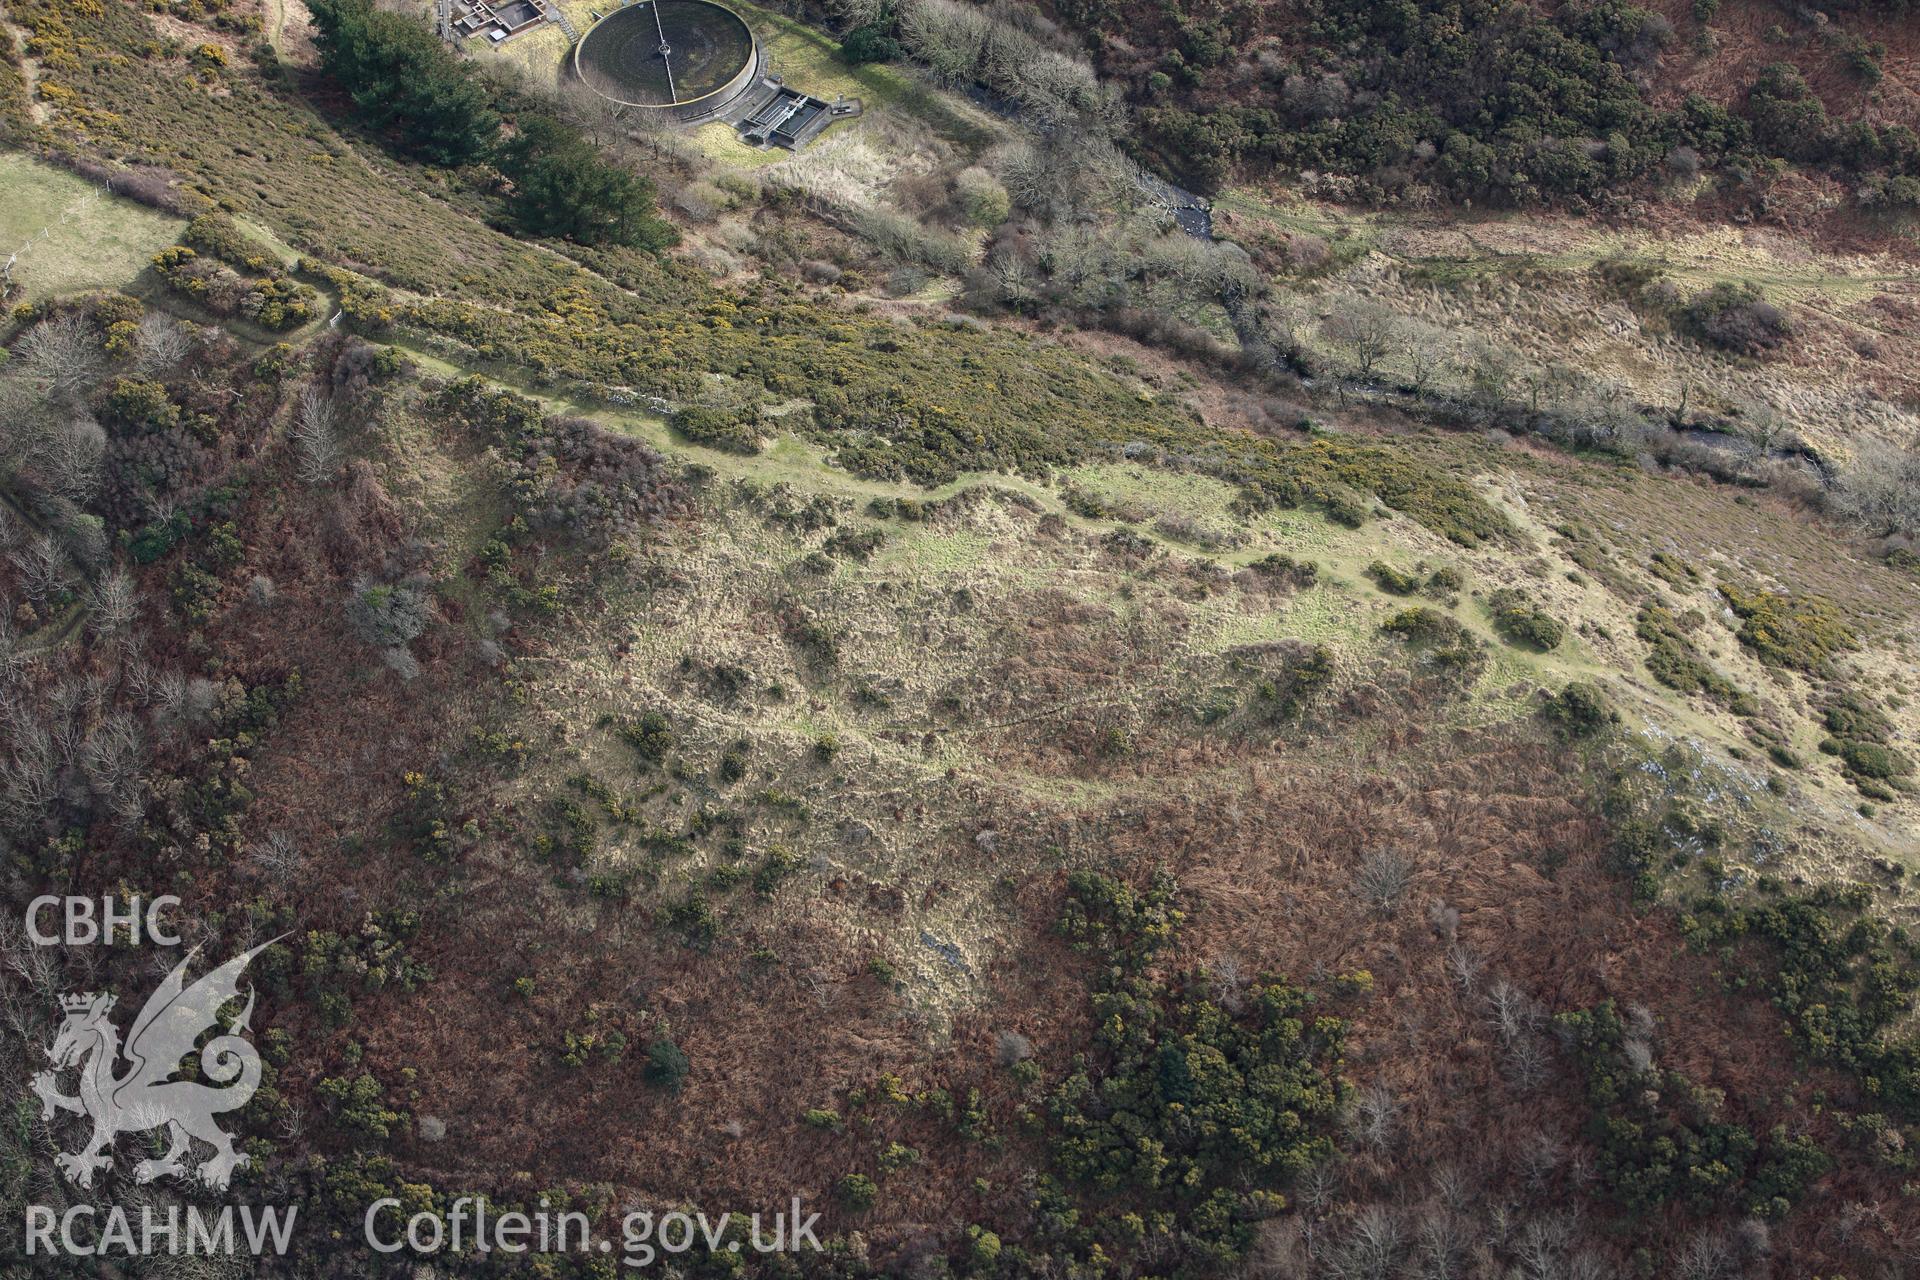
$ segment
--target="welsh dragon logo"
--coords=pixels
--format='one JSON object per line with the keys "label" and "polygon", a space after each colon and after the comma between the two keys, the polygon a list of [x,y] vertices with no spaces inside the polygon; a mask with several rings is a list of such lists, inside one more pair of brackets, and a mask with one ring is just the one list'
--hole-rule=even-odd
{"label": "welsh dragon logo", "polygon": [[[246,1038],[256,995],[250,986],[244,1008],[225,1031],[198,1045],[205,1033],[219,1028],[219,1010],[237,997],[240,974],[271,941],[234,958],[187,986],[184,975],[199,949],[191,950],[152,994],[130,1026],[124,1052],[128,1069],[116,1075],[122,1055],[120,1033],[109,1017],[116,997],[92,992],[62,996],[64,1019],[48,1056],[54,1070],[38,1072],[31,1083],[42,1102],[43,1120],[63,1111],[89,1117],[95,1126],[90,1140],[80,1152],[57,1154],[54,1163],[68,1178],[82,1188],[91,1188],[96,1171],[112,1168],[111,1144],[118,1135],[166,1128],[171,1145],[165,1155],[137,1163],[134,1178],[143,1184],[165,1175],[186,1177],[194,1139],[214,1149],[191,1173],[208,1187],[224,1191],[234,1171],[250,1163],[213,1118],[246,1105],[260,1080],[260,1056]],[[174,1079],[197,1046],[201,1081]],[[78,1067],[77,1091],[71,1095],[59,1093],[59,1074]]]}

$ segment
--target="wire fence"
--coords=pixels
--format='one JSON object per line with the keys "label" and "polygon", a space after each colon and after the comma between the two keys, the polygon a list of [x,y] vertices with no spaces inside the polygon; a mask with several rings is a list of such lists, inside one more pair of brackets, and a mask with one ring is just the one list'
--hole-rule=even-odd
{"label": "wire fence", "polygon": [[110,181],[103,181],[74,200],[63,210],[56,221],[45,225],[36,235],[30,235],[20,247],[11,253],[0,271],[0,293],[10,292],[15,285],[14,270],[21,257],[26,254],[35,246],[47,240],[57,228],[67,224],[96,200],[113,194]]}

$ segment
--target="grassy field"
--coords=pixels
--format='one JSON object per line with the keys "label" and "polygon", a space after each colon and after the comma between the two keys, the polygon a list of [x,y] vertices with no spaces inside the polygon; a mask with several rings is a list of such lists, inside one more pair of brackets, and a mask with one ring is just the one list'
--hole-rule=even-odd
{"label": "grassy field", "polygon": [[[1276,551],[1315,561],[1322,573],[1320,587],[1280,602],[1234,593],[1169,605],[1187,618],[1178,651],[1191,657],[1291,639],[1331,645],[1353,663],[1396,662],[1400,646],[1382,638],[1379,624],[1401,608],[1433,600],[1387,594],[1370,578],[1368,566],[1381,559],[1404,571],[1452,566],[1467,579],[1459,599],[1442,607],[1484,646],[1488,664],[1445,717],[1456,728],[1504,723],[1533,713],[1536,691],[1576,679],[1601,681],[1629,710],[1632,720],[1722,751],[1741,752],[1746,741],[1737,718],[1701,701],[1680,698],[1650,685],[1640,668],[1640,647],[1613,641],[1632,635],[1634,604],[1573,575],[1574,564],[1547,546],[1553,535],[1518,506],[1509,513],[1528,527],[1535,554],[1516,556],[1508,549],[1462,550],[1404,518],[1378,518],[1359,530],[1343,528],[1313,510],[1279,510],[1251,520],[1233,513],[1234,490],[1219,481],[1126,462],[1092,463],[1069,469],[1054,482],[969,472],[936,489],[856,477],[830,464],[819,445],[783,434],[749,458],[688,444],[654,416],[517,384],[556,412],[591,416],[674,456],[709,468],[721,482],[826,497],[857,527],[869,527],[866,506],[874,498],[936,503],[975,488],[1016,494],[1032,514],[1015,522],[886,522],[887,542],[869,562],[834,577],[834,597],[877,577],[932,590],[930,584],[963,582],[986,594],[1060,589],[1097,607],[1126,612],[1144,581],[1097,559],[1034,539],[1028,523],[1045,515],[1087,546],[1125,526],[1174,566],[1209,562],[1230,573]],[[1565,621],[1599,624],[1592,638],[1577,631],[1550,654],[1512,646],[1499,639],[1477,597],[1501,586],[1520,587]],[[1710,633],[1709,656],[1746,687],[1765,687],[1769,676],[1730,636]],[[1841,778],[1804,776],[1801,783],[1830,813],[1843,814],[1853,799]],[[732,574],[748,562],[783,566],[802,550],[783,542],[777,554],[765,548],[730,561]],[[1162,522],[1180,516],[1225,543],[1206,549]],[[461,366],[403,343],[434,375],[458,376]],[[1074,493],[1096,501],[1111,514],[1082,515]],[[1713,608],[1712,587],[1703,581],[1691,603]],[[941,756],[942,765],[980,766],[980,761]],[[897,674],[912,667],[880,663]],[[684,636],[666,647],[681,653]],[[1561,480],[1537,482],[1557,491]]]}
{"label": "grassy field", "polygon": [[1423,219],[1341,207],[1238,188],[1223,193],[1214,201],[1220,210],[1264,221],[1290,232],[1305,232],[1328,240],[1338,256],[1376,252],[1409,265],[1455,264],[1466,274],[1496,275],[1524,268],[1552,271],[1583,270],[1605,260],[1620,258],[1657,264],[1668,277],[1685,284],[1752,283],[1787,301],[1821,298],[1847,302],[1920,289],[1920,273],[1889,256],[1816,253],[1784,233],[1722,226],[1692,230],[1632,230],[1600,226],[1554,215],[1504,213],[1434,225]]}
{"label": "grassy field", "polygon": [[[122,198],[106,195],[94,184],[63,169],[18,152],[0,151],[0,186],[10,197],[0,208],[0,251],[15,257],[11,275],[22,291],[17,299],[31,302],[101,289],[129,292],[194,323],[221,323],[245,340],[261,346],[311,337],[323,327],[333,308],[294,332],[265,331],[239,317],[215,318],[181,295],[169,293],[156,278],[141,279],[156,254],[178,241],[187,222]],[[284,268],[293,268],[301,256],[264,221],[241,216],[237,221],[248,234],[267,247]]]}
{"label": "grassy field", "polygon": [[[1398,212],[1356,211],[1280,193],[1240,190],[1223,193],[1215,204],[1221,234],[1286,259],[1320,265],[1277,271],[1275,281],[1317,319],[1362,296],[1428,325],[1455,357],[1434,384],[1464,390],[1461,356],[1482,340],[1494,342],[1536,370],[1571,369],[1598,395],[1623,392],[1643,404],[1743,417],[1772,413],[1832,457],[1845,457],[1862,433],[1898,442],[1920,438],[1914,373],[1920,354],[1910,327],[1898,320],[1920,289],[1920,271],[1890,255],[1831,252],[1780,230],[1730,226],[1621,230],[1545,213],[1490,213],[1443,224]],[[1688,337],[1673,318],[1681,302],[1722,284],[1749,287],[1787,311],[1793,333],[1787,347],[1766,359],[1736,358]],[[1596,267],[1620,263],[1648,273],[1672,302],[1664,312],[1608,285]],[[1394,376],[1407,377],[1402,353],[1394,352],[1382,365]],[[1338,358],[1339,352],[1311,322],[1302,331]]]}
{"label": "grassy field", "polygon": [[[881,64],[851,64],[842,57],[839,44],[817,29],[749,4],[734,5],[748,19],[767,54],[770,72],[809,94],[826,100],[859,99],[865,114],[859,119],[830,126],[829,134],[861,133],[872,119],[887,112],[902,113],[927,126],[937,135],[972,151],[987,145],[996,132],[993,120],[958,97],[941,93],[897,67]],[[709,124],[695,134],[702,146],[714,159],[761,166],[788,158],[789,153],[778,149],[757,150],[740,143],[731,127]]]}
{"label": "grassy field", "polygon": [[97,186],[68,172],[19,153],[0,152],[0,190],[7,194],[0,202],[0,252],[14,257],[12,273],[28,302],[100,288],[125,288],[147,267],[153,255],[176,240],[185,222],[128,201],[103,194]]}
{"label": "grassy field", "polygon": [[[1362,529],[1348,529],[1311,510],[1277,510],[1250,519],[1235,510],[1235,490],[1218,480],[1124,461],[1090,462],[1065,470],[1053,481],[969,472],[936,489],[856,477],[833,465],[816,442],[782,434],[760,455],[746,457],[688,445],[655,417],[519,385],[556,411],[589,415],[710,470],[723,482],[823,496],[865,527],[867,502],[875,498],[934,503],[973,488],[1017,493],[1030,517],[887,522],[887,542],[870,561],[833,579],[838,590],[877,574],[904,583],[966,582],[982,593],[1060,589],[1098,608],[1127,613],[1143,584],[1164,573],[1231,573],[1276,551],[1313,561],[1321,571],[1320,587],[1285,600],[1232,592],[1166,602],[1187,619],[1176,651],[1191,657],[1292,638],[1329,645],[1358,663],[1405,661],[1378,630],[1387,617],[1411,604],[1433,603],[1451,615],[1484,647],[1488,664],[1445,715],[1454,728],[1504,723],[1532,714],[1538,692],[1579,678],[1609,686],[1631,723],[1684,738],[1728,759],[1751,758],[1753,746],[1742,720],[1704,698],[1679,696],[1652,683],[1633,629],[1643,590],[1671,592],[1676,611],[1721,616],[1715,581],[1749,572],[1738,553],[1739,537],[1696,542],[1692,557],[1707,572],[1684,591],[1655,582],[1644,566],[1676,528],[1732,527],[1740,507],[1726,492],[1685,488],[1603,465],[1524,466],[1518,457],[1479,484],[1522,533],[1524,547],[1459,548],[1405,517],[1379,514]],[[1808,760],[1818,762],[1817,690],[1803,677],[1765,668],[1724,626],[1703,626],[1694,637],[1706,658],[1741,687],[1766,694],[1779,725]],[[1834,590],[1847,614],[1866,627],[1899,625],[1869,608],[1874,590],[1842,591],[1832,586],[1837,546],[1811,529],[1778,532],[1766,573],[1794,592]],[[1518,589],[1570,627],[1564,643],[1546,653],[1510,646],[1496,633],[1482,600],[1503,586]],[[1591,547],[1636,586],[1621,593],[1582,571],[1554,530],[1569,516],[1563,508],[1587,509],[1598,491],[1620,524]],[[1123,526],[1165,560],[1144,579],[1106,563],[1090,550],[1064,554],[1028,527],[1044,515],[1087,549]],[[1369,573],[1376,560],[1408,573],[1454,568],[1465,581],[1454,600],[1389,594]],[[1817,762],[1794,779],[1802,799],[1845,822],[1859,797],[1839,772]],[[1434,438],[1427,446],[1470,467],[1486,463],[1470,446]],[[433,373],[455,375],[460,366],[420,352]],[[788,546],[773,562],[790,562],[801,549]]]}
{"label": "grassy field", "polygon": [[987,118],[961,99],[940,93],[899,67],[883,64],[852,64],[843,58],[840,45],[818,29],[742,1],[733,5],[749,20],[767,53],[771,72],[810,94],[824,99],[859,98],[867,110],[901,110],[915,115],[952,140],[965,142],[989,127]]}

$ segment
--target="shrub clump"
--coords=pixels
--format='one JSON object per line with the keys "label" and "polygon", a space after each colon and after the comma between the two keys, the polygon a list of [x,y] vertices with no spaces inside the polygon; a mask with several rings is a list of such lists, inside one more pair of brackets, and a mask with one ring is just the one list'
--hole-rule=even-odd
{"label": "shrub clump", "polygon": [[1391,594],[1404,596],[1414,594],[1421,587],[1422,579],[1418,574],[1399,570],[1382,561],[1376,560],[1368,565],[1366,573],[1382,590]]}
{"label": "shrub clump", "polygon": [[1652,554],[1649,567],[1655,575],[1678,589],[1687,590],[1697,584],[1700,575],[1693,566],[1667,552],[1659,551]]}
{"label": "shrub clump", "polygon": [[1582,738],[1592,736],[1620,720],[1605,692],[1599,686],[1586,682],[1571,682],[1548,700],[1542,713],[1563,737]]}
{"label": "shrub clump", "polygon": [[1011,211],[1011,199],[1005,186],[995,177],[984,169],[973,167],[962,171],[954,181],[955,202],[971,224],[992,229],[1005,222]]}
{"label": "shrub clump", "polygon": [[1547,651],[1556,648],[1564,639],[1566,628],[1558,619],[1538,607],[1518,588],[1502,588],[1491,593],[1487,600],[1487,607],[1496,631],[1510,643]]}
{"label": "shrub clump", "polygon": [[1752,715],[1759,709],[1753,695],[1739,688],[1701,655],[1686,633],[1703,620],[1696,612],[1678,618],[1663,606],[1649,605],[1641,610],[1636,623],[1636,634],[1652,647],[1647,659],[1648,672],[1660,683],[1683,693],[1702,692],[1737,715]]}
{"label": "shrub clump", "polygon": [[1810,674],[1826,673],[1833,655],[1858,648],[1858,640],[1832,602],[1818,596],[1790,597],[1780,593],[1721,585],[1718,591],[1742,622],[1737,638],[1768,665],[1792,668]]}
{"label": "shrub clump", "polygon": [[1611,1193],[1629,1209],[1648,1211],[1676,1201],[1702,1205],[1731,1201],[1758,1217],[1783,1215],[1810,1183],[1828,1169],[1832,1162],[1812,1139],[1791,1137],[1779,1126],[1763,1142],[1743,1125],[1722,1118],[1719,1094],[1700,1087],[1682,1073],[1654,1066],[1650,1043],[1632,1033],[1610,1000],[1592,1009],[1559,1014],[1555,1021],[1586,1081],[1590,1134],[1601,1152],[1597,1170]]}
{"label": "shrub clump", "polygon": [[1247,565],[1249,571],[1267,581],[1303,589],[1313,587],[1319,580],[1319,567],[1315,562],[1297,559],[1277,551]]}
{"label": "shrub clump", "polygon": [[517,507],[530,524],[574,535],[591,547],[603,547],[685,513],[690,505],[683,486],[661,455],[642,442],[607,431],[591,420],[575,417],[548,417],[537,402],[470,377],[446,386],[431,404],[453,424],[470,430],[499,445],[508,462],[511,491]]}
{"label": "shrub clump", "polygon": [[1455,619],[1440,611],[1424,606],[1413,606],[1395,613],[1382,624],[1381,630],[1414,641],[1432,643],[1448,643],[1469,641],[1470,637],[1463,626]]}
{"label": "shrub clump", "polygon": [[662,1035],[651,1042],[647,1050],[647,1060],[641,1074],[647,1082],[670,1092],[677,1092],[690,1071],[690,1062],[684,1051],[668,1036]]}
{"label": "shrub clump", "polygon": [[664,762],[675,743],[675,735],[670,721],[666,715],[658,711],[648,711],[618,727],[618,735],[635,753],[644,766],[657,767]]}
{"label": "shrub clump", "polygon": [[[1171,1217],[1163,1239],[1187,1257],[1164,1260],[1169,1274],[1189,1274],[1189,1266],[1230,1264],[1252,1247],[1254,1223],[1282,1203],[1267,1187],[1280,1186],[1333,1154],[1331,1132],[1349,1090],[1339,1074],[1347,1023],[1320,1008],[1316,995],[1275,978],[1251,982],[1222,1000],[1220,983],[1203,971],[1163,976],[1152,961],[1176,939],[1175,884],[1162,874],[1144,891],[1094,872],[1072,873],[1060,928],[1095,959],[1094,1036],[1046,1101],[1052,1172],[1041,1180],[1035,1200],[1077,1256],[1128,1256],[1142,1243],[1128,1225],[1139,1211]],[[1075,1184],[1109,1212],[1066,1215],[1075,1202],[1063,1184]]]}
{"label": "shrub clump", "polygon": [[1892,787],[1906,785],[1896,781],[1913,772],[1911,761],[1891,745],[1894,728],[1890,720],[1858,694],[1842,690],[1827,703],[1824,712],[1824,724],[1830,735],[1820,743],[1821,752],[1837,757],[1848,777],[1862,793],[1876,800],[1889,801],[1896,798]]}
{"label": "shrub clump", "polygon": [[858,529],[843,529],[835,530],[823,543],[821,550],[827,556],[864,562],[872,558],[884,543],[886,538],[884,531],[876,528]]}
{"label": "shrub clump", "polygon": [[1457,569],[1445,565],[1428,573],[1424,561],[1412,570],[1401,570],[1382,561],[1377,560],[1369,564],[1365,572],[1383,591],[1393,595],[1406,596],[1418,593],[1448,603],[1454,602],[1458,591],[1464,586],[1464,578]]}
{"label": "shrub clump", "polygon": [[549,420],[546,436],[529,442],[513,468],[513,487],[531,523],[571,533],[594,547],[637,535],[685,509],[685,496],[661,455],[639,441],[613,434],[586,418],[567,417]]}
{"label": "shrub clump", "polygon": [[203,257],[187,245],[174,245],[154,257],[155,270],[168,287],[222,317],[241,316],[277,333],[299,327],[317,316],[320,304],[318,292],[280,272],[269,258],[262,278],[248,278],[213,257]]}
{"label": "shrub clump", "polygon": [[749,456],[758,454],[762,447],[761,421],[757,412],[696,405],[683,408],[672,416],[672,427],[684,438],[697,444]]}
{"label": "shrub clump", "polygon": [[1432,661],[1443,669],[1466,675],[1476,670],[1483,655],[1480,645],[1460,622],[1445,612],[1426,606],[1414,606],[1395,613],[1381,625],[1382,631],[1402,638],[1425,649]]}
{"label": "shrub clump", "polygon": [[234,220],[224,213],[211,212],[195,218],[187,226],[181,237],[184,243],[199,252],[216,258],[239,271],[256,276],[276,275],[282,270],[280,261],[268,248],[242,230]]}
{"label": "shrub clump", "polygon": [[1251,509],[1316,505],[1346,524],[1364,522],[1373,499],[1464,546],[1510,539],[1513,527],[1471,484],[1405,448],[1323,435],[1301,444],[1211,430],[1169,399],[1142,400],[1137,387],[1073,355],[1003,330],[976,330],[931,322],[905,327],[870,320],[770,291],[732,299],[676,275],[670,313],[654,300],[584,291],[569,300],[561,322],[443,297],[392,307],[363,298],[367,314],[456,339],[488,358],[512,361],[547,379],[562,377],[629,387],[686,401],[706,394],[705,372],[724,372],[782,399],[810,398],[813,412],[783,419],[831,450],[834,462],[861,476],[938,486],[969,470],[1000,470],[1039,475],[1136,442],[1240,486]]}
{"label": "shrub clump", "polygon": [[1700,293],[1687,302],[1682,313],[1684,324],[1700,339],[1720,349],[1742,355],[1760,355],[1777,349],[1792,336],[1792,326],[1781,309],[1763,298],[1758,289],[1749,284],[1722,283]]}
{"label": "shrub clump", "polygon": [[1255,703],[1265,709],[1270,719],[1289,720],[1297,716],[1315,699],[1331,686],[1336,672],[1332,651],[1323,644],[1288,657],[1279,670],[1260,679],[1254,686]]}
{"label": "shrub clump", "polygon": [[863,1174],[854,1173],[844,1176],[837,1185],[837,1195],[842,1205],[851,1212],[863,1213],[873,1208],[878,1199],[878,1187],[872,1178]]}
{"label": "shrub clump", "polygon": [[1870,1087],[1880,1107],[1908,1121],[1920,1118],[1920,1041],[1905,1024],[1920,982],[1920,948],[1905,930],[1870,912],[1872,891],[1858,885],[1842,888],[1824,886],[1806,895],[1728,907],[1721,898],[1698,904],[1681,922],[1692,946],[1708,952],[1750,939],[1765,948],[1742,979],[1768,992],[1787,1023],[1793,1043],[1811,1058],[1845,1070]]}
{"label": "shrub clump", "polygon": [[411,581],[394,584],[377,584],[363,579],[356,583],[347,603],[347,616],[355,631],[370,644],[382,648],[402,646],[419,636],[426,628],[432,613],[431,598],[422,583]]}

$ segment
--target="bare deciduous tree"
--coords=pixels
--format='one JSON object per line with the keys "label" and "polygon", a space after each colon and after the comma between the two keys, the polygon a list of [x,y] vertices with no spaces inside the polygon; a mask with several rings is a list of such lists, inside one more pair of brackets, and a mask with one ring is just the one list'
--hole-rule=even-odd
{"label": "bare deciduous tree", "polygon": [[1564,1260],[1563,1280],[1610,1280],[1618,1274],[1618,1267],[1609,1259],[1591,1249],[1582,1248]]}
{"label": "bare deciduous tree", "polygon": [[1455,1280],[1465,1274],[1472,1243],[1470,1234],[1457,1213],[1443,1206],[1434,1206],[1422,1214],[1416,1233],[1414,1272],[1421,1280]]}
{"label": "bare deciduous tree", "polygon": [[1732,1250],[1724,1237],[1714,1232],[1702,1230],[1691,1237],[1679,1256],[1676,1266],[1677,1280],[1729,1280],[1739,1272]]}
{"label": "bare deciduous tree", "polygon": [[115,712],[105,718],[95,730],[87,736],[79,753],[80,766],[91,787],[116,817],[128,820],[139,816],[144,798],[143,769],[147,754],[134,718],[123,712]]}
{"label": "bare deciduous tree", "polygon": [[51,997],[57,992],[60,983],[59,964],[56,951],[41,946],[28,937],[24,921],[10,914],[0,920],[0,955],[4,956],[5,969],[20,978],[31,992],[42,997]]}
{"label": "bare deciduous tree", "polygon": [[990,28],[980,73],[989,84],[1021,102],[1033,119],[1046,128],[1068,123],[1091,125],[1109,134],[1122,117],[1118,97],[1111,87],[1103,84],[1088,63],[1042,44],[1037,38],[999,22]]}
{"label": "bare deciduous tree", "polygon": [[1302,1207],[1313,1213],[1324,1212],[1340,1196],[1343,1179],[1341,1167],[1335,1160],[1327,1159],[1313,1165],[1300,1176],[1295,1189],[1295,1198]]}
{"label": "bare deciduous tree", "polygon": [[975,79],[980,73],[992,25],[990,17],[983,11],[951,0],[912,0],[900,13],[900,30],[903,43],[914,58],[924,64],[936,79],[950,85],[963,85]]}
{"label": "bare deciduous tree", "polygon": [[1480,957],[1469,948],[1457,942],[1448,948],[1446,962],[1449,974],[1463,992],[1471,992],[1477,984],[1484,966]]}
{"label": "bare deciduous tree", "polygon": [[1557,1280],[1563,1273],[1563,1262],[1573,1240],[1573,1224],[1567,1216],[1557,1214],[1541,1219],[1530,1220],[1520,1231],[1513,1250],[1520,1263],[1522,1275],[1530,1280]]}
{"label": "bare deciduous tree", "polygon": [[60,795],[58,751],[51,736],[40,725],[29,725],[14,733],[10,756],[0,768],[0,803],[13,821],[22,826],[37,822],[50,810]]}
{"label": "bare deciduous tree", "polygon": [[1487,997],[1490,1016],[1503,1040],[1510,1043],[1538,1029],[1541,1019],[1540,1008],[1528,995],[1505,978],[1494,980]]}
{"label": "bare deciduous tree", "polygon": [[156,701],[158,674],[146,658],[130,648],[123,663],[122,677],[127,694],[133,705],[141,706],[153,705]]}
{"label": "bare deciduous tree", "polygon": [[1504,1065],[1509,1079],[1521,1090],[1531,1090],[1538,1087],[1545,1079],[1550,1059],[1550,1051],[1545,1038],[1536,1032],[1524,1032],[1509,1042],[1506,1048]]}
{"label": "bare deciduous tree", "polygon": [[18,575],[20,586],[28,601],[37,606],[44,605],[64,588],[66,577],[63,558],[57,544],[50,535],[40,534],[31,538],[13,553],[12,561]]}
{"label": "bare deciduous tree", "polygon": [[294,838],[285,831],[276,830],[267,833],[251,847],[249,861],[268,878],[280,882],[291,880],[298,874],[304,864],[304,858]]}
{"label": "bare deciduous tree", "polygon": [[1073,222],[1125,207],[1132,195],[1134,166],[1110,141],[1087,131],[1064,127],[1042,134],[1027,143],[1009,148],[1002,156],[1002,177],[1015,203],[1053,222]]}
{"label": "bare deciduous tree", "polygon": [[1424,394],[1433,377],[1451,361],[1453,346],[1453,337],[1438,326],[1422,321],[1410,320],[1401,323],[1395,334],[1395,345],[1408,370],[1411,387],[1416,394]]}
{"label": "bare deciduous tree", "polygon": [[1861,441],[1852,464],[1841,475],[1833,500],[1838,513],[1876,534],[1920,535],[1920,450],[1899,448],[1877,441]]}
{"label": "bare deciduous tree", "polygon": [[1476,402],[1485,407],[1496,407],[1505,403],[1520,367],[1520,361],[1510,349],[1483,339],[1471,344],[1466,363],[1471,395]]}
{"label": "bare deciduous tree", "polygon": [[1312,311],[1304,302],[1288,297],[1273,297],[1262,309],[1262,317],[1269,332],[1282,341],[1289,351],[1298,350],[1312,318]]}
{"label": "bare deciduous tree", "polygon": [[141,321],[135,339],[135,369],[143,375],[150,375],[176,368],[193,350],[193,333],[185,324],[157,312],[148,312]]}
{"label": "bare deciduous tree", "polygon": [[1395,347],[1399,332],[1399,319],[1385,306],[1367,299],[1353,297],[1340,300],[1321,326],[1322,336],[1351,353],[1356,374],[1363,382],[1372,378],[1381,360]]}
{"label": "bare deciduous tree", "polygon": [[152,701],[155,708],[155,719],[162,721],[171,721],[181,717],[187,695],[186,678],[181,672],[167,671],[160,674],[155,682]]}
{"label": "bare deciduous tree", "polygon": [[137,599],[134,584],[130,576],[123,570],[115,569],[95,582],[88,593],[94,628],[101,635],[111,637],[122,633],[131,625],[136,613]]}
{"label": "bare deciduous tree", "polygon": [[1214,958],[1208,965],[1210,999],[1230,1012],[1238,1013],[1243,1005],[1247,981],[1240,963],[1235,956],[1226,955]]}
{"label": "bare deciduous tree", "polygon": [[78,410],[67,423],[51,427],[41,438],[32,458],[25,460],[33,466],[37,479],[49,492],[74,503],[84,503],[98,490],[107,446],[106,434],[90,414]]}
{"label": "bare deciduous tree", "polygon": [[1245,1274],[1248,1280],[1290,1280],[1313,1273],[1307,1238],[1313,1227],[1291,1217],[1283,1216],[1262,1221],[1256,1226],[1254,1243],[1248,1254]]}
{"label": "bare deciduous tree", "polygon": [[1378,1204],[1368,1204],[1356,1213],[1345,1232],[1328,1251],[1325,1261],[1328,1274],[1340,1280],[1387,1280],[1396,1273],[1404,1250],[1404,1233],[1398,1214],[1391,1208]]}
{"label": "bare deciduous tree", "polygon": [[1354,884],[1356,892],[1373,912],[1383,915],[1392,914],[1412,883],[1415,865],[1401,850],[1389,847],[1372,850],[1364,855],[1356,871]]}
{"label": "bare deciduous tree", "polygon": [[1384,1152],[1390,1148],[1397,1133],[1400,1104],[1388,1088],[1376,1083],[1360,1090],[1355,1097],[1348,1119],[1348,1126],[1354,1137],[1377,1152]]}
{"label": "bare deciduous tree", "polygon": [[1037,274],[1019,253],[1010,251],[996,254],[987,261],[986,268],[994,282],[994,290],[998,301],[1015,309],[1031,305],[1039,296]]}
{"label": "bare deciduous tree", "polygon": [[17,344],[16,354],[27,377],[44,385],[52,399],[64,403],[76,401],[93,388],[104,366],[104,356],[99,342],[84,320],[72,313],[63,313],[37,323]]}
{"label": "bare deciduous tree", "polygon": [[331,479],[340,465],[342,453],[338,437],[338,414],[333,397],[316,387],[308,387],[302,393],[297,403],[290,432],[296,455],[296,474],[304,484],[321,484]]}
{"label": "bare deciduous tree", "polygon": [[1548,1130],[1534,1130],[1523,1143],[1520,1158],[1520,1169],[1530,1188],[1536,1191],[1543,1190],[1565,1161],[1566,1155],[1565,1145],[1558,1135]]}

